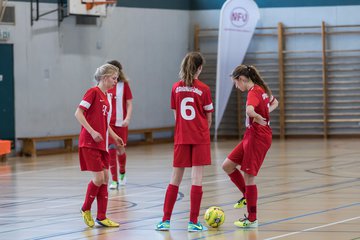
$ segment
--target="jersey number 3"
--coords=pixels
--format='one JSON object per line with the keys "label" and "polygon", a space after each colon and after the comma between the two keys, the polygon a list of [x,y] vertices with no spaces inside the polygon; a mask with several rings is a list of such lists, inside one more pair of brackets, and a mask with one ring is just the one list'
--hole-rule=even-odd
{"label": "jersey number 3", "polygon": [[181,109],[181,115],[183,119],[188,120],[193,120],[195,117],[195,110],[193,106],[189,105],[186,105],[190,102],[192,103],[194,102],[194,98],[190,97],[186,97],[188,98],[184,98],[181,102],[180,111]]}

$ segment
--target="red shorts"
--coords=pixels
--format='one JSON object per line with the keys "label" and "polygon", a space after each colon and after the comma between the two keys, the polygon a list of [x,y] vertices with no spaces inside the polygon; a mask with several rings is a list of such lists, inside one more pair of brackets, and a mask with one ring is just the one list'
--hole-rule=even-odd
{"label": "red shorts", "polygon": [[174,147],[174,152],[173,167],[187,167],[198,166],[211,165],[211,161],[210,144],[175,144]]}
{"label": "red shorts", "polygon": [[271,146],[272,138],[272,134],[260,135],[252,128],[246,130],[243,139],[232,151],[227,158],[236,163],[241,165],[241,170],[245,172],[256,177],[264,160],[267,152]]}
{"label": "red shorts", "polygon": [[105,169],[109,169],[109,153],[105,151],[103,151],[96,149],[83,147],[79,147],[79,155],[80,165],[81,171],[88,171],[97,172],[102,171]]}
{"label": "red shorts", "polygon": [[[121,137],[125,144],[127,143],[128,135],[128,127],[121,127],[111,126],[112,130],[120,137]],[[115,143],[113,139],[109,135],[109,145]]]}

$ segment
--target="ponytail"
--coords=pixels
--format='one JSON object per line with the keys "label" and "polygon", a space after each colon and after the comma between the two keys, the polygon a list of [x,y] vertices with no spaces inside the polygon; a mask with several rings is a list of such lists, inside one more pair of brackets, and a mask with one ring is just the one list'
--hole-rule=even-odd
{"label": "ponytail", "polygon": [[253,66],[243,65],[239,65],[239,66],[235,68],[231,76],[232,76],[232,78],[237,79],[241,76],[244,76],[249,79],[252,80],[253,83],[258,85],[261,87],[262,87],[269,97],[270,98],[271,98],[272,94],[271,90],[267,85],[260,75],[257,69]]}
{"label": "ponytail", "polygon": [[200,66],[202,66],[204,62],[204,59],[202,55],[198,52],[191,52],[186,55],[182,61],[181,65],[181,69],[179,73],[179,77],[184,81],[186,86],[192,86],[194,78]]}
{"label": "ponytail", "polygon": [[108,61],[107,63],[115,66],[119,69],[119,75],[117,81],[118,82],[123,82],[127,83],[128,81],[128,80],[124,73],[122,69],[122,66],[120,62],[116,60],[110,60],[112,61]]}

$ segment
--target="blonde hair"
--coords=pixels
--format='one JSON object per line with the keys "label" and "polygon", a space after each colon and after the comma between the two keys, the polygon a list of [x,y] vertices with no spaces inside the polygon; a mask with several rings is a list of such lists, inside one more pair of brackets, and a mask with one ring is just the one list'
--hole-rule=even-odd
{"label": "blonde hair", "polygon": [[118,75],[119,75],[119,69],[115,66],[111,64],[104,64],[96,69],[96,71],[94,75],[95,80],[98,82],[103,78],[107,76]]}
{"label": "blonde hair", "polygon": [[204,65],[204,59],[200,52],[191,52],[186,55],[182,61],[181,65],[181,69],[179,73],[179,77],[184,81],[186,86],[192,86],[194,78],[200,66]]}
{"label": "blonde hair", "polygon": [[267,85],[260,75],[257,69],[253,66],[243,65],[238,65],[233,71],[231,75],[231,76],[233,79],[237,79],[241,76],[243,76],[251,80],[253,83],[258,85],[264,89],[264,90],[268,95],[270,98],[272,95],[271,89],[267,86]]}
{"label": "blonde hair", "polygon": [[120,62],[116,60],[110,60],[112,61],[108,61],[107,63],[115,66],[119,69],[119,76],[117,82],[126,82],[127,84],[128,80],[126,76],[123,71],[122,66]]}

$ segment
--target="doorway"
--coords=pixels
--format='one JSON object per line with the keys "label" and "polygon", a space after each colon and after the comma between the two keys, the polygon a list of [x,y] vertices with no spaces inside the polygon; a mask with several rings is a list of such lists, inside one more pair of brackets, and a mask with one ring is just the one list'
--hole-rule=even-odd
{"label": "doorway", "polygon": [[14,111],[15,106],[14,91],[14,65],[13,48],[13,44],[0,44],[0,139],[7,140],[11,140],[14,144],[15,136],[15,115]]}

